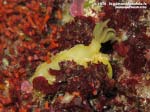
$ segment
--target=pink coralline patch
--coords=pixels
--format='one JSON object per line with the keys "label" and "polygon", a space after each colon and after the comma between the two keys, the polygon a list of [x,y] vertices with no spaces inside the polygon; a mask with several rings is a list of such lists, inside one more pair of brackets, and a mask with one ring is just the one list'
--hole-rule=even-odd
{"label": "pink coralline patch", "polygon": [[150,49],[146,50],[145,58],[149,61],[150,61]]}
{"label": "pink coralline patch", "polygon": [[31,85],[29,81],[23,81],[21,85],[21,91],[28,93],[31,93],[33,89],[32,83]]}
{"label": "pink coralline patch", "polygon": [[70,7],[70,11],[71,15],[75,17],[76,16],[82,16],[84,14],[83,10],[84,0],[73,0],[73,1]]}

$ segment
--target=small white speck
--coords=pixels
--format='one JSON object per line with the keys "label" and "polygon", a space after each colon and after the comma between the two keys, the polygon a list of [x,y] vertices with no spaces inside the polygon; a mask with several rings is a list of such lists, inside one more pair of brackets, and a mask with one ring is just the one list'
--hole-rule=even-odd
{"label": "small white speck", "polygon": [[6,5],[7,3],[7,1],[3,1],[3,4]]}

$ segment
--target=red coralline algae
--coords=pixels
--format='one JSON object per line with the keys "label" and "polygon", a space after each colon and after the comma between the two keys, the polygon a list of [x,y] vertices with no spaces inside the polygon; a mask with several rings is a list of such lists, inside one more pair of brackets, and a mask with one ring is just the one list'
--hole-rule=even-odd
{"label": "red coralline algae", "polygon": [[144,37],[146,36],[141,35],[137,35],[137,37],[136,38],[132,37],[128,40],[128,44],[130,47],[124,62],[124,66],[133,73],[136,74],[140,74],[145,72],[145,66],[147,62],[146,57],[143,55],[145,55],[145,51],[150,47],[150,40],[146,38]]}
{"label": "red coralline algae", "polygon": [[62,31],[57,33],[57,42],[59,45],[56,50],[58,51],[71,48],[72,47],[77,44],[80,44],[89,45],[93,37],[93,34],[92,34],[94,27],[95,23],[93,19],[91,18],[93,17],[76,17],[75,16],[74,21],[71,22],[66,24],[63,26],[63,30]]}
{"label": "red coralline algae", "polygon": [[120,56],[125,57],[126,56],[129,49],[129,45],[128,47],[125,43],[121,42],[122,43],[117,43],[113,46],[115,50]]}

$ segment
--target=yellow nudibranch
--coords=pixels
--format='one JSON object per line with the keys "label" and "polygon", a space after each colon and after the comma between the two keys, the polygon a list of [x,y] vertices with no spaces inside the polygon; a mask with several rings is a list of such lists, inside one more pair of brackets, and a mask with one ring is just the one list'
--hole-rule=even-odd
{"label": "yellow nudibranch", "polygon": [[94,38],[93,39],[89,46],[86,46],[82,44],[78,44],[71,48],[66,50],[62,51],[51,58],[52,62],[50,63],[45,62],[39,65],[36,70],[32,77],[31,76],[30,81],[33,81],[33,79],[39,76],[43,76],[48,82],[49,84],[53,84],[53,81],[54,83],[56,79],[54,75],[50,74],[49,71],[50,67],[52,69],[58,70],[60,69],[59,64],[59,62],[70,60],[70,61],[74,60],[73,61],[80,65],[82,65],[85,67],[87,67],[87,63],[89,62],[94,63],[102,62],[103,64],[107,65],[108,69],[108,77],[111,78],[112,78],[112,69],[111,65],[109,61],[109,56],[100,52],[101,44],[106,42],[109,40],[113,40],[115,36],[115,30],[107,27],[107,24],[109,20],[106,21],[97,23],[95,26],[93,33]]}

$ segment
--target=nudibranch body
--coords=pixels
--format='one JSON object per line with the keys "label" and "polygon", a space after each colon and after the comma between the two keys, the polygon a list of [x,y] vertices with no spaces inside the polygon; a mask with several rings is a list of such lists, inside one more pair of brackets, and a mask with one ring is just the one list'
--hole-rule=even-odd
{"label": "nudibranch body", "polygon": [[51,68],[52,69],[58,70],[60,69],[59,64],[59,62],[66,61],[68,60],[73,61],[80,65],[82,65],[85,67],[87,67],[87,63],[89,62],[94,63],[102,62],[103,64],[107,65],[108,69],[108,77],[111,78],[112,76],[112,68],[109,62],[109,56],[105,54],[99,52],[101,47],[101,44],[99,43],[103,43],[109,40],[110,40],[115,37],[115,32],[112,28],[108,28],[107,25],[108,21],[103,22],[97,23],[94,29],[93,34],[94,37],[90,45],[88,46],[86,46],[82,44],[78,44],[71,48],[67,50],[62,51],[51,58],[52,62],[50,63],[45,62],[38,66],[34,74],[31,78],[30,80],[32,81],[33,79],[37,77],[42,76],[47,80],[49,84],[53,84],[54,81],[55,83],[55,76],[49,73],[49,69]]}

